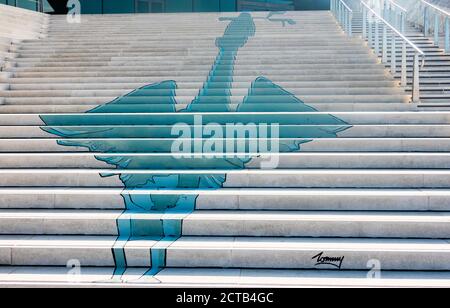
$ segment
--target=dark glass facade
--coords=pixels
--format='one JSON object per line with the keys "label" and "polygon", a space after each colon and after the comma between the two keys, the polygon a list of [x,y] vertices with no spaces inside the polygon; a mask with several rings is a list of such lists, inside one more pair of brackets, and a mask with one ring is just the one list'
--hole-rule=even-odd
{"label": "dark glass facade", "polygon": [[37,0],[0,0],[0,4],[6,4],[14,6],[32,10],[37,11],[52,11],[52,9],[48,2],[45,0],[41,1]]}
{"label": "dark glass facade", "polygon": [[[221,12],[244,11],[270,11],[293,10],[328,10],[330,5],[330,0],[79,0],[81,5],[81,12],[87,14],[129,13],[154,13],[195,12]],[[33,10],[42,10],[46,12],[52,12],[54,9],[61,14],[61,6],[63,9],[68,0],[0,0],[0,3],[16,6]]]}

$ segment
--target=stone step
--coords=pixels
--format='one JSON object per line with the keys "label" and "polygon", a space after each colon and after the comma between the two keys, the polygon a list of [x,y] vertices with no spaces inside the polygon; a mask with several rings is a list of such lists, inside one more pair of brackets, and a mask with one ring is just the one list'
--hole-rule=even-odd
{"label": "stone step", "polygon": [[[282,81],[297,81],[308,80],[307,77],[311,80],[326,80],[327,76],[335,74],[340,70],[341,74],[334,77],[327,77],[331,80],[388,80],[390,75],[384,67],[379,68],[357,69],[323,69],[313,70],[311,69],[298,71],[293,75],[293,71],[271,70],[259,70],[251,71],[245,70],[235,71],[233,75],[226,71],[220,72],[215,76],[211,78],[211,81],[252,81],[256,78],[255,76],[267,75],[274,79]],[[13,73],[13,77],[26,79],[35,78],[42,79],[44,83],[47,79],[58,78],[60,82],[71,78],[76,79],[93,78],[97,79],[111,77],[115,78],[138,77],[144,77],[150,83],[154,80],[166,80],[172,78],[178,81],[205,81],[210,70],[205,69],[196,71],[163,71],[141,72],[137,71],[111,72],[99,72],[95,71],[85,72],[21,72]],[[428,74],[428,77],[448,78],[448,75],[436,73],[434,74]],[[359,76],[367,76],[360,79]],[[413,76],[409,74],[410,79]],[[423,77],[427,77],[425,73]]]}
{"label": "stone step", "polygon": [[[0,91],[0,96],[7,98],[12,97],[18,98],[63,97],[118,97],[135,90],[135,88],[128,88],[124,89],[113,90],[109,89],[81,90],[14,90]],[[353,87],[347,88],[343,87],[331,88],[283,88],[287,91],[296,96],[321,95],[386,95],[390,94],[397,95],[404,95],[405,93],[402,88],[390,86],[391,87],[379,87],[373,88]],[[150,89],[152,90],[141,90],[141,96],[145,96],[149,97],[156,96],[172,96],[172,90]],[[202,87],[191,89],[187,89],[177,85],[176,97],[197,96]],[[273,97],[280,93],[279,89],[257,89],[258,95],[263,96],[265,95]],[[246,96],[249,92],[249,87],[240,89],[234,88],[229,89],[232,96]],[[224,97],[224,91],[221,89],[208,89],[207,96]],[[284,95],[280,95],[281,99]]]}
{"label": "stone step", "polygon": [[[63,54],[60,52],[54,55],[46,53],[39,54],[35,53],[23,58],[22,53],[14,51],[14,45],[10,46],[4,43],[3,47],[7,47],[10,54],[8,58],[19,64],[36,63],[42,62],[51,63],[63,63],[68,61],[92,63],[101,61],[105,62],[118,63],[122,60],[127,60],[131,62],[130,58],[136,58],[136,61],[159,62],[158,59],[165,60],[168,64],[183,60],[188,63],[192,63],[195,60],[201,61],[209,63],[216,58],[217,52],[217,48],[202,48],[201,50],[208,50],[208,54],[201,54],[197,51],[192,49],[179,51],[180,55],[168,51],[166,55],[163,51],[144,51],[139,54],[130,53],[125,51],[119,54],[70,54],[72,53]],[[332,53],[323,52],[317,53],[317,59],[305,54],[305,58],[295,59],[296,53],[281,51],[277,55],[273,55],[271,60],[274,63],[280,63],[273,59],[274,56],[280,56],[280,61],[299,62],[307,60],[328,60],[332,59]],[[375,59],[375,54],[359,52],[359,58],[351,58],[351,52],[336,52],[337,59],[352,60],[356,63]],[[261,60],[269,60],[272,51],[269,50],[260,54],[259,58],[251,58],[251,52],[246,54],[240,54],[235,60],[236,64],[244,62],[250,64]],[[439,61],[447,62],[449,60],[431,56],[428,62]],[[233,62],[232,57],[224,56],[223,61]],[[408,56],[407,61],[412,62],[412,56]],[[276,51],[280,48],[274,48]],[[297,47],[290,47],[295,49]]]}
{"label": "stone step", "polygon": [[416,212],[431,211],[450,212],[450,190],[440,189],[343,189],[318,188],[314,189],[288,188],[252,188],[240,189],[223,188],[218,190],[200,189],[178,190],[152,189],[94,188],[61,188],[53,187],[33,188],[22,187],[18,188],[0,188],[0,209],[57,209],[68,210],[73,209],[96,210],[124,210],[125,206],[122,195],[139,196],[143,195],[166,196],[189,196],[196,195],[196,210],[241,210],[252,211],[256,210],[273,211],[359,211]]}
{"label": "stone step", "polygon": [[[335,257],[344,257],[340,269],[366,269],[368,261],[376,259],[381,263],[386,270],[447,270],[450,264],[447,259],[450,247],[449,242],[445,240],[404,240],[382,239],[340,239],[336,238],[324,239],[318,239],[298,238],[294,239],[266,238],[259,239],[230,237],[226,238],[210,238],[182,237],[170,246],[167,252],[167,266],[172,267],[230,267],[245,268],[249,267],[258,268],[293,268],[312,269],[316,267],[316,261],[313,257],[323,252],[322,256]],[[322,268],[333,269],[332,265],[323,265]]]}
{"label": "stone step", "polygon": [[[260,169],[262,162],[276,159],[277,163],[273,168],[280,169],[292,169],[299,168],[306,169],[329,168],[368,169],[385,169],[389,168],[404,169],[418,168],[423,169],[450,169],[450,153],[400,153],[396,152],[388,153],[354,153],[350,152],[342,153],[331,153],[282,153],[278,154],[262,153],[246,153],[237,155],[254,157],[245,167],[249,169]],[[110,169],[112,165],[108,165],[103,161],[114,158],[129,159],[134,161],[143,160],[148,164],[155,165],[159,164],[157,169],[168,169],[176,167],[180,168],[187,163],[186,159],[179,160],[180,156],[175,153],[119,153],[114,154],[88,153],[15,153],[8,154],[0,153],[0,168],[56,168],[81,168]],[[227,153],[196,153],[188,161],[190,167],[208,165],[208,159],[215,157],[227,157]],[[170,144],[159,142],[163,144],[170,150]]]}
{"label": "stone step", "polygon": [[[218,78],[223,77],[239,81],[240,76],[247,80],[255,77],[253,76],[262,76],[267,75],[273,78],[281,79],[282,81],[297,80],[303,76],[307,76],[311,78],[315,76],[322,76],[330,74],[332,75],[340,72],[342,77],[339,80],[346,80],[346,76],[351,76],[352,80],[357,79],[359,75],[366,75],[365,80],[379,80],[389,74],[384,67],[376,67],[378,68],[356,69],[337,69],[329,68],[307,69],[299,71],[295,70],[278,70],[274,69],[254,70],[235,70],[232,77],[229,71],[218,71],[214,76]],[[106,72],[98,71],[76,72],[13,72],[15,78],[39,78],[43,79],[48,78],[107,77],[139,77],[156,78],[160,80],[166,80],[172,78],[186,77],[190,81],[195,81],[204,80],[208,77],[209,69],[197,70],[150,71],[124,71]],[[446,73],[442,74],[436,73],[434,75],[428,74],[431,77],[435,76],[442,78],[447,78]],[[428,77],[425,72],[424,77]],[[408,77],[413,77],[410,73]],[[374,77],[369,75],[379,75]]]}
{"label": "stone step", "polygon": [[[336,104],[332,102],[328,103],[317,103],[313,104],[309,103],[309,106],[324,112],[348,112],[356,110],[361,111],[379,112],[384,111],[420,111],[422,108],[417,107],[419,106],[423,107],[425,104],[419,105],[415,104],[395,103],[344,103]],[[2,99],[0,99],[0,114],[14,114],[21,113],[34,114],[67,113],[84,113],[99,106],[100,105],[82,105],[78,104],[64,105],[59,105],[55,104],[51,105],[1,105]],[[157,104],[150,107],[147,105],[144,112],[167,112],[172,110],[169,105]],[[217,108],[217,104],[202,104],[202,112],[214,112],[222,110]],[[186,109],[189,106],[186,104],[177,104],[180,110]],[[229,104],[230,110],[235,110],[239,106],[236,104]],[[138,105],[128,104],[134,110],[140,110]],[[121,113],[120,108],[115,111],[111,108],[110,113]],[[443,109],[438,108],[433,110],[443,111]],[[280,108],[284,105],[280,104]]]}
{"label": "stone step", "polygon": [[[334,113],[316,111],[304,112],[271,111],[249,112],[161,112],[149,113],[143,112],[129,113],[125,112],[113,113],[51,114],[59,118],[53,120],[54,125],[66,125],[69,119],[72,126],[87,125],[91,126],[100,125],[174,125],[181,122],[194,126],[196,117],[202,117],[202,123],[206,124],[212,122],[225,125],[231,121],[238,123],[256,123],[263,122],[272,123],[274,115],[280,125],[328,125],[328,120],[323,116],[330,115],[353,125],[398,125],[402,124],[419,125],[430,125],[434,124],[445,125],[450,124],[450,112],[443,111],[400,112],[396,111],[370,112],[332,112]],[[0,114],[0,126],[31,126],[46,125],[42,118],[50,114]]]}
{"label": "stone step", "polygon": [[[167,80],[167,76],[148,76],[148,74],[143,76],[135,76],[129,73],[128,76],[115,76],[71,77],[19,78],[15,77],[5,79],[10,84],[43,84],[80,83],[113,83],[136,82],[141,82],[147,84],[161,82],[161,80]],[[273,82],[311,82],[320,81],[324,82],[329,81],[344,81],[348,82],[359,81],[392,81],[388,74],[378,74],[370,75],[359,73],[354,73],[352,74],[338,74],[340,75],[315,74],[309,75],[305,74],[277,76],[277,79]],[[181,83],[200,82],[205,82],[207,75],[199,75],[195,77],[189,76],[177,76],[176,81]],[[253,82],[255,78],[254,76],[233,76],[233,82]],[[220,78],[215,78],[218,80],[210,80],[213,82],[229,82],[229,80],[220,80]],[[442,78],[439,80],[446,80],[446,78]],[[2,77],[0,76],[0,82]]]}
{"label": "stone step", "polygon": [[[199,65],[176,65],[158,66],[134,63],[137,65],[108,65],[96,67],[88,66],[58,67],[28,67],[24,68],[18,67],[14,67],[8,68],[8,71],[16,73],[27,72],[51,73],[58,72],[111,72],[116,71],[120,72],[133,70],[138,71],[146,71],[179,70],[193,71],[202,70],[211,70],[212,66],[211,64]],[[295,69],[302,70],[310,70],[315,68],[320,69],[340,69],[344,70],[361,68],[361,64],[336,64],[331,64],[277,64],[239,65],[235,65],[233,71],[237,74],[244,70],[262,70],[266,72],[293,70]],[[230,65],[216,65],[215,70],[216,74],[220,74],[221,71],[225,71],[230,72]],[[374,63],[372,64],[364,64],[365,69],[381,69],[379,64]],[[439,71],[439,67],[429,67],[423,70],[434,71]]]}
{"label": "stone step", "polygon": [[[182,231],[183,236],[228,236],[247,237],[251,236],[260,237],[302,237],[391,238],[450,238],[450,212],[421,213],[415,212],[362,212],[272,211],[246,211],[242,210],[212,211],[197,210],[183,218]],[[117,222],[123,211],[89,210],[0,210],[0,234],[5,235],[118,235]],[[145,225],[162,219],[162,214],[149,213],[131,213],[126,218]],[[165,214],[164,219],[178,219],[178,214]]]}
{"label": "stone step", "polygon": [[165,268],[154,277],[145,275],[147,269],[129,268],[121,278],[114,276],[114,268],[109,267],[84,267],[79,275],[67,277],[67,267],[34,267],[6,266],[0,267],[0,285],[8,287],[95,287],[122,288],[126,287],[153,288],[157,286],[172,287],[183,287],[188,286],[201,288],[208,287],[249,287],[253,288],[270,287],[370,287],[450,287],[450,276],[449,272],[423,271],[391,271],[383,270],[379,277],[371,276],[369,271],[372,264],[367,269],[359,271],[309,270],[239,269],[197,268]]}
{"label": "stone step", "polygon": [[[121,90],[125,91],[131,89],[136,89],[146,85],[146,83],[121,83],[115,82],[113,83],[58,83],[54,84],[50,83],[46,84],[38,83],[23,84],[17,83],[11,84],[7,87],[11,91],[38,91],[61,90],[96,90],[101,89],[106,90],[110,89],[115,90]],[[332,88],[391,88],[397,85],[397,82],[387,80],[385,81],[316,81],[310,82],[306,81],[292,82],[277,82],[277,85],[286,88],[308,89],[315,88],[325,89]],[[204,82],[177,82],[178,89],[193,89],[197,91],[203,87]],[[207,84],[212,88],[221,89],[228,89],[231,85],[227,82],[211,82]],[[249,82],[233,82],[231,86],[234,89],[246,89],[248,92]],[[447,84],[450,88],[450,79]]]}
{"label": "stone step", "polygon": [[[199,169],[195,170],[181,169],[160,170],[156,169],[148,170],[137,169],[133,170],[103,169],[64,169],[0,169],[0,187],[105,187],[120,188],[124,185],[118,176],[129,177],[136,176],[149,178],[171,174],[178,175],[221,177],[226,176],[227,180],[222,186],[228,188],[357,188],[450,188],[450,171],[446,169],[433,170],[425,169],[295,169],[263,170],[259,169],[223,170]],[[192,183],[185,183],[182,188],[195,188]],[[211,187],[212,183],[208,183],[206,187],[217,188]]]}
{"label": "stone step", "polygon": [[[406,94],[385,94],[359,95],[343,94],[337,95],[330,93],[328,94],[302,95],[298,98],[307,104],[315,104],[366,103],[406,103],[410,102],[410,95]],[[8,105],[74,105],[85,105],[102,104],[112,102],[117,96],[106,96],[66,97],[53,97],[9,97],[3,98],[3,104]],[[124,98],[123,101],[132,104],[167,104],[167,97],[163,96],[143,96],[139,97],[134,97]],[[285,102],[291,96],[281,96],[266,95],[256,97],[260,103],[269,103],[269,101],[275,99],[282,103],[284,98]],[[203,96],[201,100],[203,104],[223,104],[222,97]],[[195,94],[191,96],[176,96],[177,104],[190,104],[196,98]],[[243,95],[239,96],[230,96],[228,101],[232,104],[241,104],[246,96]]]}
{"label": "stone step", "polygon": [[[162,55],[155,56],[143,55],[136,56],[128,55],[113,56],[91,55],[69,55],[62,57],[51,57],[43,55],[38,57],[21,58],[18,53],[10,52],[8,57],[14,61],[14,65],[21,67],[30,66],[59,66],[88,65],[92,66],[109,64],[122,65],[126,64],[133,65],[138,65],[137,63],[162,65],[167,66],[184,63],[187,65],[199,63],[211,65],[216,58],[213,54],[202,56],[191,54],[183,56],[177,55],[166,56]],[[332,55],[324,53],[320,53],[314,56],[305,54],[301,59],[295,54],[284,54],[283,57],[275,60],[270,56],[263,54],[255,58],[245,54],[240,56],[235,60],[226,57],[223,61],[226,62],[246,65],[259,64],[278,64],[315,63],[319,64],[332,63],[378,63],[377,57],[373,54],[361,54],[359,58],[352,57],[352,54],[340,54]],[[425,67],[440,61],[445,64],[449,62],[449,58],[445,58],[431,55],[426,57]],[[408,55],[407,60],[408,65],[412,64],[413,57]],[[400,64],[401,57],[397,56],[397,63]],[[390,62],[390,53],[387,58]],[[9,51],[11,48],[6,45]]]}
{"label": "stone step", "polygon": [[[83,45],[76,49],[76,52],[84,53],[85,52],[92,52],[97,49],[101,52],[110,52],[111,50],[123,52],[132,51],[173,51],[217,48],[215,41],[210,39],[198,40],[181,40],[171,41],[138,42],[124,42],[119,48],[116,42],[99,42],[95,43],[83,42]],[[265,39],[258,40],[254,39],[245,46],[245,50],[281,50],[293,48],[303,49],[327,47],[331,50],[338,49],[347,49],[350,47],[360,50],[362,45],[360,40],[344,40],[336,38],[328,40],[311,40],[305,39],[300,42],[293,42],[292,38],[278,39],[275,38],[269,42]],[[74,52],[70,43],[46,43],[40,42],[41,45],[38,46],[25,43],[15,48],[15,51],[26,54],[30,53],[43,54]],[[229,40],[223,45],[233,47],[240,44],[238,41]]]}
{"label": "stone step", "polygon": [[[327,153],[332,152],[344,153],[351,152],[383,152],[444,153],[450,152],[450,138],[433,138],[429,137],[419,138],[405,138],[400,137],[396,138],[310,138],[311,142],[301,144],[301,152]],[[0,139],[0,153],[57,153],[88,152],[87,148],[79,146],[61,146],[65,139],[45,139],[24,137],[15,139]],[[165,142],[170,144],[176,139],[168,139],[126,138],[88,139],[72,138],[73,143],[88,144],[95,141],[114,141],[118,148],[138,153],[153,148]],[[290,139],[284,139],[286,142]]]}
{"label": "stone step", "polygon": [[[324,125],[314,124],[306,125],[301,124],[297,125],[279,125],[279,130],[281,138],[319,138],[326,137],[319,131],[319,128],[335,132],[337,131],[340,138],[434,138],[447,138],[450,133],[450,125],[412,125],[397,124],[381,125],[354,125],[346,130],[345,124],[340,125],[322,124]],[[169,139],[178,138],[180,134],[174,135],[172,132],[174,126],[170,125],[82,125],[78,126],[45,126],[45,132],[42,126],[0,126],[0,138],[39,138],[58,139],[56,135],[46,132],[47,131],[69,130],[73,132],[73,137],[80,138],[153,138]],[[205,134],[205,139],[211,136]]]}
{"label": "stone step", "polygon": [[[196,117],[202,117],[202,123],[216,123],[224,125],[232,121],[239,123],[279,123],[283,125],[297,125],[301,124],[318,125],[327,125],[329,120],[323,116],[332,116],[352,125],[388,125],[401,124],[424,125],[438,124],[443,125],[450,124],[450,112],[446,111],[396,112],[395,111],[377,112],[332,112],[334,113],[315,111],[306,112],[270,111],[240,112],[161,112],[148,113],[144,112],[131,113],[109,113],[51,114],[57,117],[62,126],[69,121],[75,125],[87,125],[91,126],[100,125],[174,125],[182,122],[194,126]],[[46,125],[42,118],[50,114],[0,114],[0,126],[31,126]],[[54,125],[59,125],[56,119],[52,119]]]}
{"label": "stone step", "polygon": [[[66,61],[55,61],[46,58],[38,59],[31,61],[24,61],[20,58],[14,58],[14,66],[9,69],[24,70],[28,70],[42,68],[56,68],[75,67],[98,68],[107,66],[120,67],[138,67],[142,65],[149,66],[154,65],[157,67],[172,68],[181,66],[186,68],[198,66],[207,66],[211,68],[214,62],[213,57],[197,58],[193,60],[185,61],[181,59],[171,59],[169,58],[157,60],[153,60],[150,58],[144,58],[134,61],[127,58],[114,59],[108,58],[94,57],[92,58],[71,58]],[[284,67],[288,65],[300,66],[309,65],[330,65],[334,64],[339,65],[352,65],[375,64],[379,62],[373,57],[363,58],[354,58],[346,57],[336,58],[322,57],[318,56],[317,58],[304,58],[300,59],[286,58],[274,60],[248,59],[241,60],[237,59],[236,61],[228,60],[226,63],[230,64],[234,62],[236,66],[249,67],[255,66],[260,67],[269,66]]]}
{"label": "stone step", "polygon": [[[385,270],[450,270],[450,246],[448,240],[428,239],[349,239],[331,238],[327,239],[297,238],[206,237],[191,237],[183,236],[172,244],[166,251],[166,262],[168,267],[190,268],[194,267],[290,269],[335,269],[339,267],[346,270],[367,270],[369,260],[378,260]],[[114,266],[112,248],[116,237],[106,236],[17,236],[2,235],[0,239],[0,264],[8,266],[65,266],[69,260],[79,260],[83,266]],[[128,241],[125,247],[125,255],[129,266],[148,267],[151,259],[150,250],[156,241],[144,239],[140,240]],[[334,257],[341,258],[342,262],[332,262],[337,265],[318,264],[320,257]]]}
{"label": "stone step", "polygon": [[[85,266],[115,266],[112,250],[118,236],[54,236],[2,235],[0,238],[0,265],[29,266],[65,266],[71,260],[77,260]],[[129,241],[124,248],[126,258],[130,266],[136,266],[147,267],[151,266],[150,249],[157,241],[148,239],[140,241]]]}
{"label": "stone step", "polygon": [[[135,51],[131,50],[126,52],[110,50],[96,52],[96,50],[88,51],[83,52],[83,51],[74,50],[62,52],[47,53],[21,52],[20,54],[20,58],[40,58],[51,57],[55,59],[64,60],[65,57],[88,57],[92,55],[108,57],[117,57],[126,56],[130,57],[137,56],[166,56],[197,56],[201,57],[206,56],[211,56],[215,57],[217,54],[217,48],[211,48],[211,50],[202,50],[195,51],[185,50],[164,52],[164,51],[155,52],[147,51]],[[329,49],[322,49],[318,50],[314,47],[308,48],[306,47],[302,49],[306,52],[314,50],[314,54],[331,55],[337,54],[352,55],[367,55],[370,53],[363,46],[356,48],[349,46],[350,47],[338,49],[337,48]],[[285,50],[262,50],[258,51],[243,49],[239,51],[239,55],[256,56],[262,55],[276,57],[282,57],[286,55],[298,55],[299,50],[293,48]]]}
{"label": "stone step", "polygon": [[[153,56],[168,56],[183,55],[187,56],[191,55],[204,56],[215,56],[217,53],[217,47],[213,45],[209,47],[177,48],[131,48],[120,50],[112,50],[112,48],[99,49],[97,53],[95,49],[65,49],[49,51],[38,51],[28,50],[19,52],[19,58],[44,58],[49,56],[61,59],[65,57],[85,57],[93,54],[100,56],[118,57],[123,55],[128,56]],[[292,55],[298,53],[314,51],[319,50],[318,54],[348,54],[353,53],[364,55],[368,54],[366,48],[358,44],[357,47],[345,45],[341,47],[339,46],[305,46],[301,47],[293,46],[282,46],[276,45],[269,47],[251,46],[243,49],[238,53],[243,55],[260,54],[271,54],[275,56]]]}

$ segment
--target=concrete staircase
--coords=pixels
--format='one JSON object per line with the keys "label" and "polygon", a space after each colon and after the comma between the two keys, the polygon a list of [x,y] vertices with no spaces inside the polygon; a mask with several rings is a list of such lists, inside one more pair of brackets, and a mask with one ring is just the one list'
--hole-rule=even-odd
{"label": "concrete staircase", "polygon": [[[16,57],[15,50],[22,40],[27,39],[34,39],[43,38],[46,32],[48,21],[48,16],[38,13],[0,4],[0,16],[1,20],[0,37],[0,76],[4,77],[5,75],[2,71],[9,67],[11,60]],[[0,83],[0,89],[4,89],[4,85]]]}
{"label": "concrete staircase", "polygon": [[[50,16],[46,38],[24,40],[15,50],[16,56],[0,80],[6,87],[0,93],[0,223],[0,284],[7,286],[151,286],[159,285],[222,286],[446,286],[450,285],[450,138],[450,112],[420,112],[406,93],[358,37],[347,38],[329,12],[289,12],[282,15],[262,13],[122,15],[83,16],[80,24],[67,24],[64,16]],[[178,122],[193,126],[200,115],[205,123],[280,123],[281,153],[258,151],[251,160],[203,157],[197,150],[192,158],[175,159],[170,150],[176,140],[169,132]],[[262,159],[278,157],[279,163],[271,169],[263,168]]]}
{"label": "concrete staircase", "polygon": [[[429,108],[450,108],[450,54],[446,53],[442,47],[434,43],[432,37],[425,37],[419,29],[415,28],[413,24],[407,23],[405,31],[405,36],[425,53],[426,57],[425,65],[420,69],[420,76],[421,102],[418,107]],[[354,10],[353,25],[353,31],[359,36],[362,32],[362,14],[360,4],[360,0],[347,0]],[[409,75],[407,92],[411,94],[413,59],[413,51],[410,47],[408,50],[408,69]],[[401,60],[401,42],[397,41],[397,61]],[[382,30],[380,25],[379,29],[380,47],[382,42]],[[401,77],[400,71],[395,76],[399,81]],[[388,51],[388,59],[390,59],[390,51]],[[388,42],[389,49],[392,43]]]}

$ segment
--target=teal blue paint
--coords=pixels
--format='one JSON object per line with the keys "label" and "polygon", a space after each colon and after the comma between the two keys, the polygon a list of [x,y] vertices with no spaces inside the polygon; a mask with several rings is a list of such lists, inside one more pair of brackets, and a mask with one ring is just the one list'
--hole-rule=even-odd
{"label": "teal blue paint", "polygon": [[220,0],[220,8],[221,12],[232,12],[237,10],[236,3],[238,1],[232,0]]}
{"label": "teal blue paint", "polygon": [[38,10],[37,6],[37,2],[36,1],[24,0],[16,0],[16,6],[22,8],[28,9],[36,11]]}
{"label": "teal blue paint", "polygon": [[117,13],[121,14],[126,13],[132,13],[136,12],[135,4],[135,0],[119,0],[121,1],[113,0],[103,0],[103,13],[106,14],[112,14]]}
{"label": "teal blue paint", "polygon": [[102,0],[78,0],[80,1],[81,13],[84,14],[102,14],[103,12],[102,4]]}
{"label": "teal blue paint", "polygon": [[179,12],[192,12],[193,10],[193,5],[192,1],[178,0],[171,0],[166,2],[165,4],[166,12],[170,13]]}
{"label": "teal blue paint", "polygon": [[[230,98],[233,79],[236,56],[238,50],[245,45],[250,37],[254,36],[255,32],[255,25],[251,16],[249,13],[241,13],[237,18],[219,18],[220,21],[231,21],[227,27],[222,37],[216,40],[216,45],[219,51],[213,66],[203,87],[194,101],[189,106],[186,110],[191,112],[203,110],[197,106],[206,103],[211,103],[218,104],[214,111],[229,111]],[[216,88],[210,85],[219,79],[222,83],[224,88]]]}
{"label": "teal blue paint", "polygon": [[[156,13],[163,12],[169,13],[178,12],[221,12],[244,11],[276,11],[299,10],[329,10],[330,6],[330,0],[138,0],[80,0],[83,14],[122,13],[141,13],[152,12]],[[0,3],[25,8],[36,11],[37,9],[37,2],[33,0],[0,0]],[[44,0],[44,12],[52,12],[53,9],[47,0]],[[60,7],[54,6],[58,14],[64,14]],[[60,4],[63,0],[58,0],[56,3]]]}
{"label": "teal blue paint", "polygon": [[220,10],[220,1],[218,0],[193,0],[193,8],[195,12],[219,12]]}
{"label": "teal blue paint", "polygon": [[[119,235],[112,250],[116,264],[115,279],[119,279],[128,267],[124,247],[130,241],[146,239],[157,241],[151,249],[152,268],[147,273],[152,276],[165,266],[167,247],[182,235],[182,220],[195,209],[197,195],[180,195],[174,193],[179,189],[220,189],[226,180],[226,171],[243,169],[252,157],[202,158],[176,158],[172,156],[134,156],[104,155],[110,153],[170,153],[174,137],[171,132],[174,123],[187,123],[192,134],[199,129],[192,111],[230,111],[230,101],[236,54],[256,32],[254,18],[248,13],[243,13],[236,17],[219,19],[230,22],[223,35],[215,41],[219,51],[211,70],[197,96],[184,110],[177,112],[175,107],[177,84],[173,80],[144,86],[84,114],[62,115],[44,115],[40,117],[47,126],[41,127],[45,131],[63,138],[57,141],[60,145],[85,147],[97,154],[95,158],[114,166],[118,170],[113,174],[102,174],[103,178],[118,175],[125,188],[122,194],[125,209],[117,221]],[[252,83],[247,95],[234,112],[227,114],[203,114],[203,123],[280,123],[280,152],[298,151],[303,143],[308,142],[313,138],[335,138],[337,133],[350,127],[347,123],[329,114],[322,114],[267,78],[259,77]],[[189,170],[216,169],[218,174],[172,174],[170,170]],[[277,18],[283,13],[271,13],[265,19],[272,22],[280,22],[283,27],[293,23],[291,19]],[[166,174],[141,173],[137,174],[123,174],[119,170],[167,170]],[[142,194],[132,194],[138,190],[155,191],[162,189],[173,190],[174,195]],[[308,112],[309,114],[293,114],[273,115],[257,114],[261,111],[270,112]],[[136,219],[133,214],[151,213],[158,217],[153,219]],[[151,113],[157,111],[167,112],[167,116],[144,116],[136,113]],[[159,140],[119,140],[115,138],[163,138]],[[200,131],[202,138],[211,137]]]}

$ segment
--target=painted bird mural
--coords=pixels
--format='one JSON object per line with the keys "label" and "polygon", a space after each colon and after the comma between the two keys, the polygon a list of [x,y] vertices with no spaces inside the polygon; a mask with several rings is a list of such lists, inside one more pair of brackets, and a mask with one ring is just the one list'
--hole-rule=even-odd
{"label": "painted bird mural", "polygon": [[[294,95],[265,77],[258,77],[252,83],[245,98],[239,102],[234,101],[231,91],[233,86],[234,70],[239,51],[256,33],[255,18],[249,13],[244,12],[236,17],[223,17],[218,20],[229,22],[224,34],[215,40],[219,52],[207,77],[197,96],[181,111],[177,105],[177,82],[172,80],[146,85],[83,114],[57,115],[42,115],[43,130],[62,138],[58,143],[63,146],[84,147],[95,153],[153,153],[162,155],[146,156],[95,156],[99,159],[117,168],[117,173],[101,176],[119,176],[124,186],[123,198],[125,210],[117,222],[119,236],[113,249],[117,276],[123,275],[127,267],[124,246],[129,240],[154,239],[158,242],[151,250],[152,267],[148,273],[153,275],[165,266],[165,253],[167,246],[181,236],[181,220],[195,209],[197,196],[178,194],[176,190],[220,189],[226,180],[227,171],[245,169],[253,156],[230,155],[219,157],[180,157],[172,155],[174,138],[173,127],[182,122],[195,133],[195,117],[201,113],[203,123],[215,123],[221,126],[231,123],[254,124],[277,123],[279,128],[276,136],[264,136],[276,139],[278,152],[300,151],[302,144],[316,138],[336,138],[338,132],[348,129],[351,125],[336,117],[322,113],[314,114],[317,110],[307,105]],[[271,22],[280,22],[283,27],[296,24],[291,18],[280,18],[281,12],[271,12],[265,19]],[[144,221],[133,218],[133,213],[160,213],[162,218]],[[192,174],[177,173],[176,170],[218,170],[217,174],[203,174],[199,172]],[[158,189],[174,190],[174,195],[151,194]],[[121,173],[120,170],[149,170],[137,174]],[[134,190],[146,190],[149,194],[129,194]],[[174,214],[176,218],[164,219],[166,214]],[[164,174],[150,172],[154,170],[166,170]],[[210,136],[202,133],[202,139],[208,140]],[[165,113],[155,117],[154,112]],[[138,141],[128,138],[146,138]],[[193,145],[190,151],[196,151]],[[297,114],[302,111],[308,114]]]}

